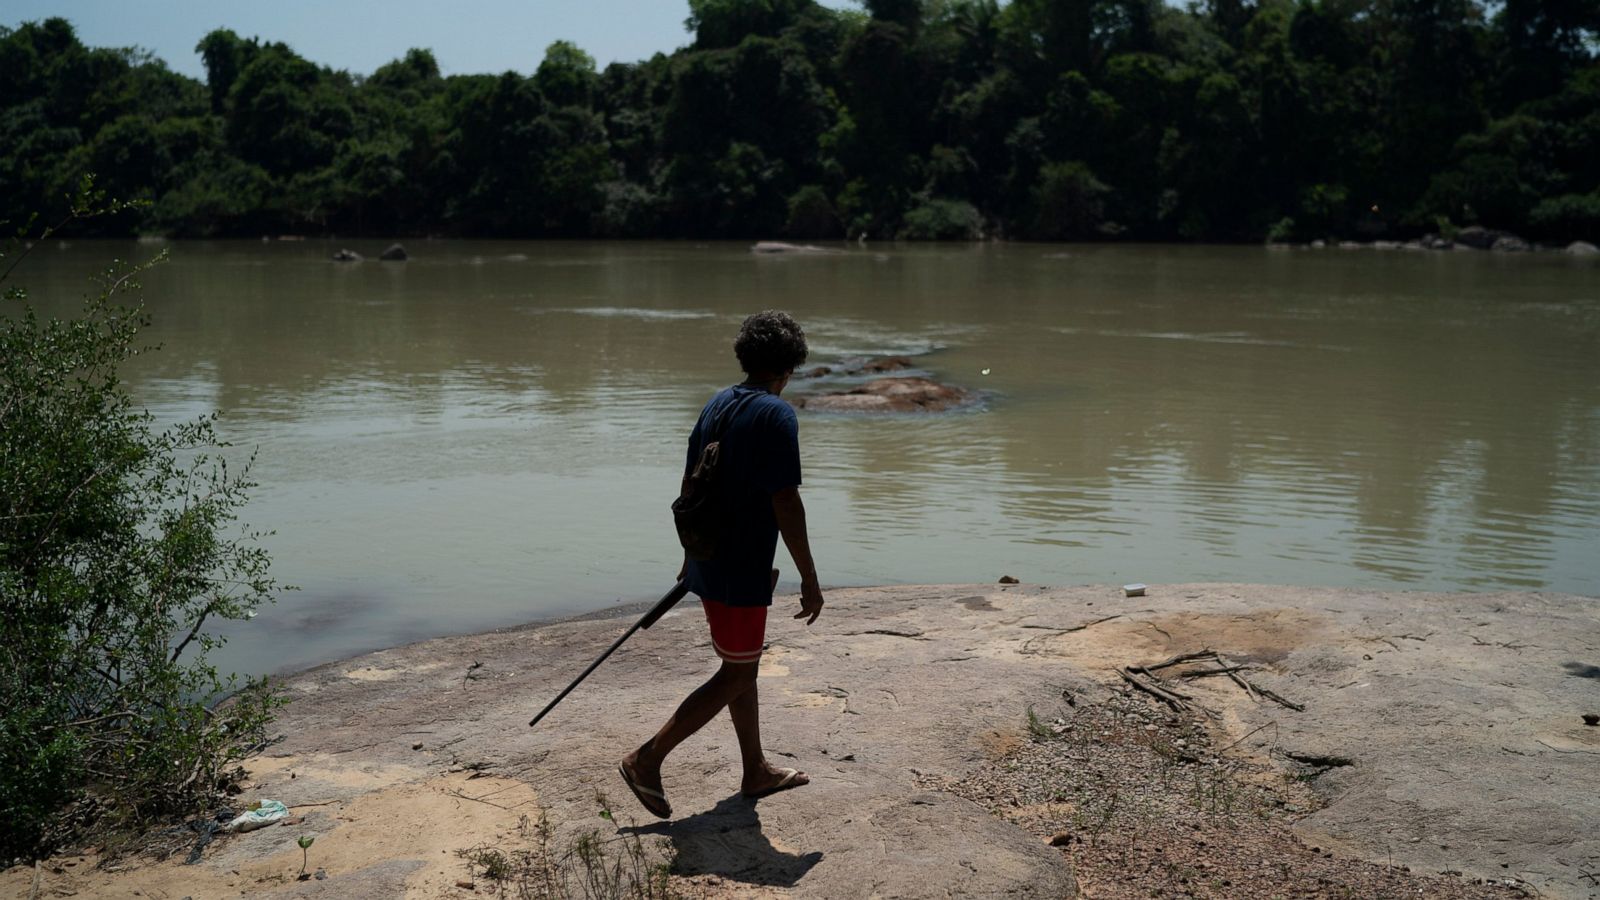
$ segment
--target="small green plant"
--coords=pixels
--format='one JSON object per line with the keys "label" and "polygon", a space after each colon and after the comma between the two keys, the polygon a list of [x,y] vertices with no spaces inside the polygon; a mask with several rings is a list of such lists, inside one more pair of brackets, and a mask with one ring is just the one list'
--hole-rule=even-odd
{"label": "small green plant", "polygon": [[301,835],[297,841],[298,846],[303,850],[303,859],[302,866],[297,876],[297,880],[306,880],[309,876],[306,871],[308,865],[309,849],[315,841],[314,836],[308,835]]}
{"label": "small green plant", "polygon": [[[524,815],[519,823],[519,834],[528,846],[508,852],[485,845],[457,852],[468,864],[470,874],[500,883],[503,896],[520,900],[672,900],[678,896],[671,890],[672,851],[666,842],[654,853],[637,833],[621,833],[612,838],[595,829],[583,829],[564,842],[558,842],[554,826],[543,813],[536,823]],[[603,792],[595,792],[600,818],[615,823],[615,817]]]}

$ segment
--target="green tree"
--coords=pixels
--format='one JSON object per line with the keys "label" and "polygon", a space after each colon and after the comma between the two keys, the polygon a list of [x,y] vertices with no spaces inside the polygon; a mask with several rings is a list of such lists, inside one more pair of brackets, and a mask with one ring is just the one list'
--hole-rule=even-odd
{"label": "green tree", "polygon": [[[142,309],[129,300],[144,266],[114,267],[75,319],[38,318],[23,289],[7,286],[0,326],[0,838],[0,859],[42,854],[86,823],[135,825],[202,806],[234,777],[228,768],[259,740],[276,700],[265,682],[250,681],[224,705],[212,704],[238,686],[206,661],[221,639],[207,629],[218,620],[247,618],[276,593],[266,554],[233,523],[252,483],[215,454],[220,442],[210,416],[159,431],[121,386],[117,367],[141,350]],[[73,208],[73,217],[116,210],[89,192],[87,182]],[[15,243],[0,258],[2,282],[22,258]]]}

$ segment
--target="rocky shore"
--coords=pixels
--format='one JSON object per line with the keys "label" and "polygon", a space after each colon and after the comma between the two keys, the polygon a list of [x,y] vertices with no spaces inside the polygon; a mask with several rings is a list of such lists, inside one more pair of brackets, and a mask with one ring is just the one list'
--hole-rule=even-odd
{"label": "rocky shore", "polygon": [[[613,767],[715,665],[697,606],[687,602],[633,640],[535,730],[526,720],[622,630],[624,622],[605,618],[432,640],[291,675],[278,739],[250,762],[245,795],[287,803],[294,823],[200,843],[190,833],[165,861],[68,856],[0,875],[0,894],[51,896],[459,897],[509,892],[513,882],[491,877],[494,860],[587,834],[671,863],[666,885],[685,896],[1073,896],[1310,896],[1593,897],[1600,893],[1600,729],[1583,721],[1600,703],[1600,607],[1593,598],[1544,593],[1436,594],[1235,585],[1154,585],[1140,598],[1113,588],[1012,584],[831,590],[826,615],[809,629],[780,614],[795,598],[779,598],[761,671],[765,739],[776,761],[810,772],[813,784],[754,804],[739,797],[735,736],[722,719],[682,746],[664,776],[676,818],[657,823],[635,806]],[[315,834],[309,864],[324,877],[298,881],[300,834]],[[1216,655],[1158,664],[1207,649]]]}

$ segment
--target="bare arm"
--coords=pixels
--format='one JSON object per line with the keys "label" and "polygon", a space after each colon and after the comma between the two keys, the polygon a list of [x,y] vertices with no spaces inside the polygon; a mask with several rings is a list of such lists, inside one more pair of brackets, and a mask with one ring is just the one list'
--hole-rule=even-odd
{"label": "bare arm", "polygon": [[772,494],[773,510],[780,532],[801,576],[801,611],[794,618],[807,618],[808,626],[820,615],[824,602],[809,544],[804,506],[797,487],[789,487]]}

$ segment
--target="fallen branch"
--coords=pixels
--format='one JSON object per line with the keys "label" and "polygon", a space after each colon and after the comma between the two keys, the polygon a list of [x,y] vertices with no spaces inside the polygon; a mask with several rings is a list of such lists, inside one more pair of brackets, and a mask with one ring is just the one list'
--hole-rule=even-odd
{"label": "fallen branch", "polygon": [[1594,751],[1579,749],[1565,749],[1553,746],[1540,739],[1536,739],[1536,742],[1555,752],[1567,754],[1600,755],[1600,751]]}
{"label": "fallen branch", "polygon": [[1290,700],[1272,691],[1247,680],[1242,680],[1247,688],[1284,706],[1295,711],[1304,711],[1306,706]]}
{"label": "fallen branch", "polygon": [[1063,629],[1060,633],[1070,633],[1080,631],[1099,624],[1115,619],[1120,618],[1121,614],[1114,614],[1079,625]]}
{"label": "fallen branch", "polygon": [[1259,726],[1235,741],[1217,751],[1219,755],[1236,746],[1252,736],[1270,726],[1277,727],[1277,720],[1272,720]]}
{"label": "fallen branch", "polygon": [[1217,655],[1216,651],[1209,649],[1177,655],[1161,662],[1148,665],[1129,667],[1137,671],[1142,671],[1148,674],[1155,670],[1169,667],[1183,663],[1207,659],[1217,660]]}
{"label": "fallen branch", "polygon": [[1187,696],[1155,684],[1153,676],[1150,676],[1150,682],[1137,678],[1132,671],[1132,667],[1116,669],[1120,677],[1134,687],[1159,699],[1177,711],[1184,711],[1188,710]]}
{"label": "fallen branch", "polygon": [[1218,675],[1229,674],[1244,670],[1247,667],[1240,665],[1212,669],[1194,670],[1180,673],[1179,677],[1185,679],[1190,679]]}

